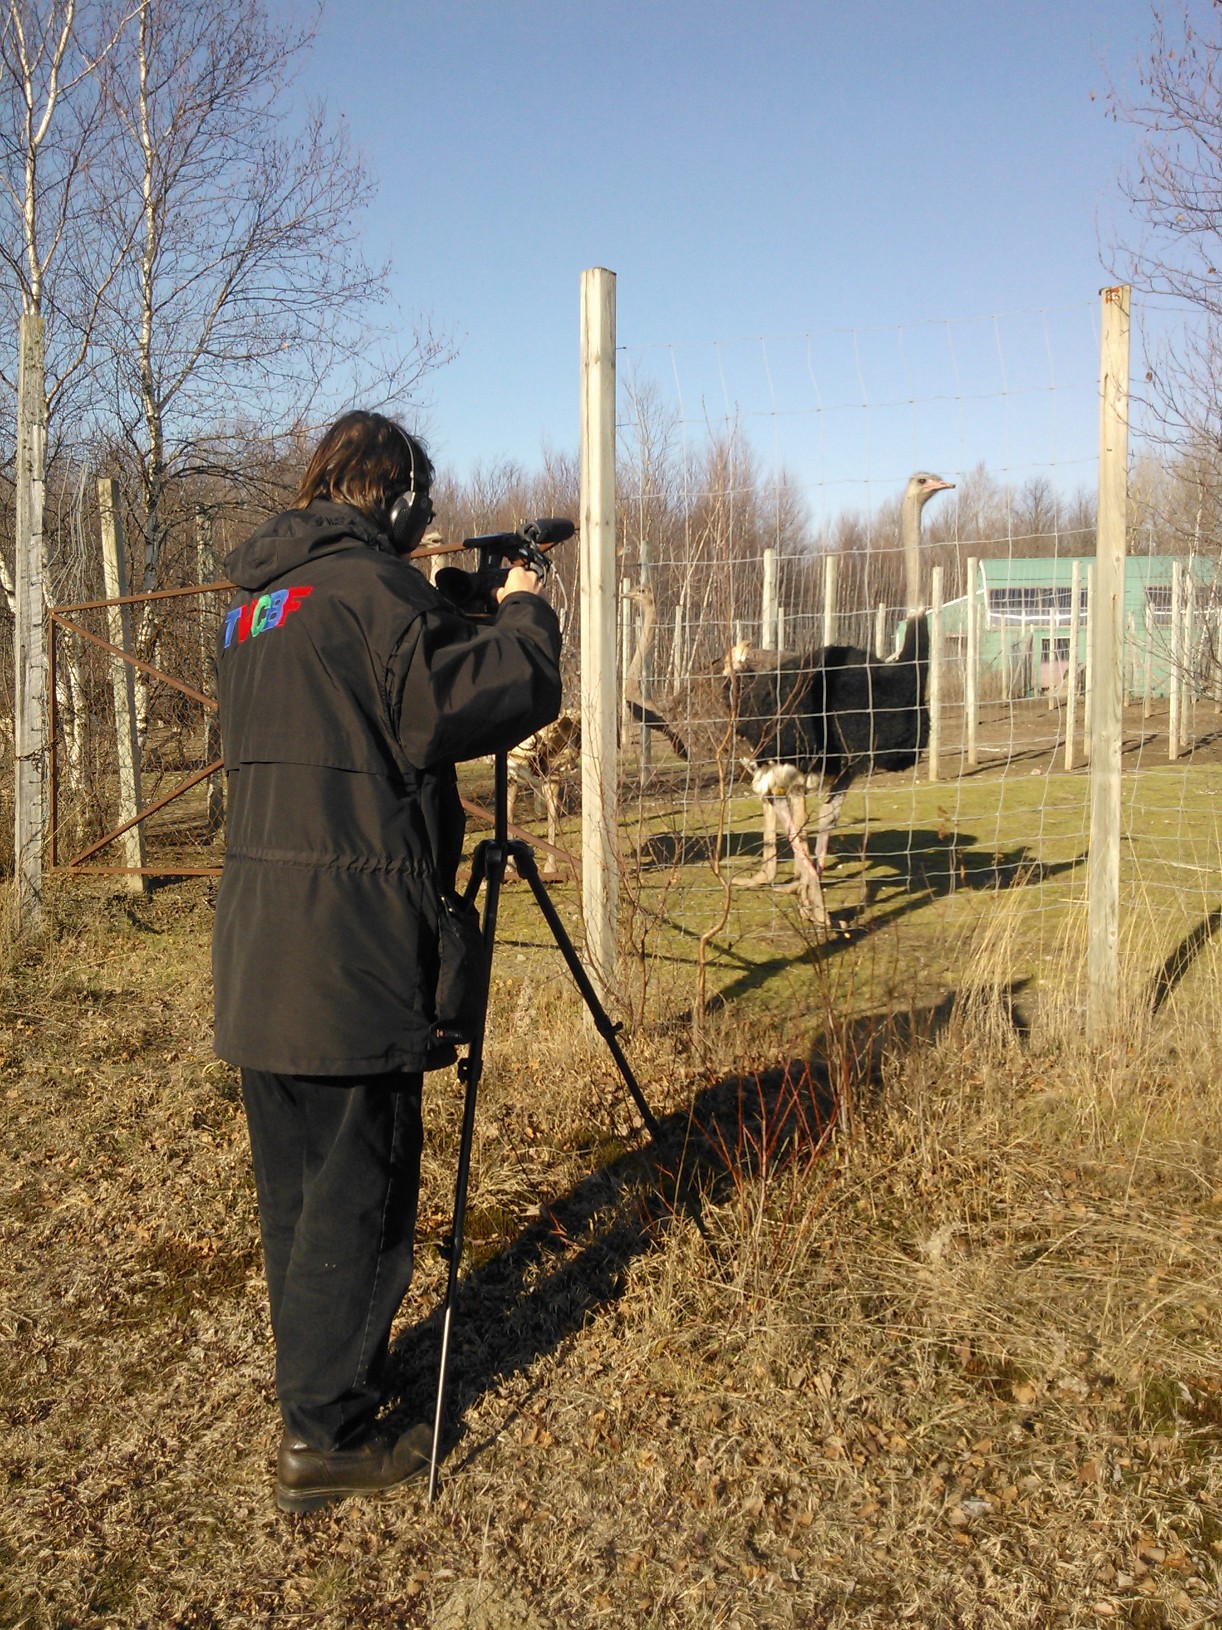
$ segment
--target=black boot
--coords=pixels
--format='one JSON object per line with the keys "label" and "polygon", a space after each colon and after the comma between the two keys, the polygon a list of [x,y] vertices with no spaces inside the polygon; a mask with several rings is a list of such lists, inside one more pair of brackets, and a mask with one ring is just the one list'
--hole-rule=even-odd
{"label": "black boot", "polygon": [[432,1433],[427,1425],[419,1422],[398,1435],[384,1428],[376,1428],[357,1446],[320,1452],[286,1433],[278,1448],[276,1500],[280,1510],[303,1514],[352,1495],[373,1495],[421,1476],[430,1464]]}

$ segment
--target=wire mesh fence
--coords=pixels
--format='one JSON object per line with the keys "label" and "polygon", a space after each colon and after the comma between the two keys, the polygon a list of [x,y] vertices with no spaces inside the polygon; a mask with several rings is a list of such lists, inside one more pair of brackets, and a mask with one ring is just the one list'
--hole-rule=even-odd
{"label": "wire mesh fence", "polygon": [[[1025,975],[1076,979],[1089,840],[1088,725],[1097,678],[1089,672],[1099,399],[1097,308],[1093,307],[905,329],[625,350],[621,355],[622,669],[643,706],[626,710],[623,753],[626,862],[638,904],[727,944],[766,939],[811,913],[793,886],[788,825],[827,847],[822,882],[833,931],[926,920],[942,939],[986,922],[1002,902]],[[1137,404],[1123,620],[1123,931],[1161,957],[1202,919],[1218,875],[1219,664],[1218,502],[1191,466],[1143,442]],[[869,695],[841,712],[828,692],[819,703],[820,727],[839,749],[822,779],[767,785],[762,763],[785,752],[743,725],[726,672],[733,651],[754,676],[773,675],[773,714],[793,713],[792,673],[821,664],[828,645],[869,674]],[[927,613],[931,644],[921,701],[930,708],[929,739],[922,739],[910,672],[893,658],[914,611]],[[906,537],[904,495],[913,471],[935,472],[956,490],[939,489]],[[828,799],[851,736],[859,763],[830,832]]]}
{"label": "wire mesh fence", "polygon": [[[1097,309],[1083,307],[895,329],[619,351],[618,480],[621,729],[618,753],[623,942],[643,968],[667,934],[721,959],[723,989],[776,949],[892,926],[897,969],[905,960],[901,936],[924,958],[1004,917],[1023,977],[1072,974],[1082,933],[1089,826],[1090,635],[1099,405]],[[1123,626],[1123,931],[1166,958],[1212,910],[1220,859],[1217,801],[1222,779],[1218,493],[1190,457],[1144,443],[1135,409]],[[98,595],[58,607],[55,622],[54,864],[130,870],[121,764],[122,698],[115,682],[117,642],[137,658],[132,685],[145,868],[171,875],[220,867],[223,829],[214,710],[214,641],[224,595],[218,590],[130,599],[130,633],[120,643]],[[828,646],[859,688],[821,703],[822,774],[766,781],[760,772],[784,761],[799,694]],[[561,806],[556,873],[572,876],[580,855],[577,760],[569,747],[553,764],[542,741],[522,756],[526,784],[550,779]],[[569,671],[580,657],[575,552],[564,563]],[[790,832],[812,853],[826,920],[794,854]],[[462,771],[471,805],[486,801],[487,766]],[[918,623],[927,633],[919,652],[900,650]],[[935,483],[913,504],[913,474]],[[181,579],[193,559],[187,529]]]}

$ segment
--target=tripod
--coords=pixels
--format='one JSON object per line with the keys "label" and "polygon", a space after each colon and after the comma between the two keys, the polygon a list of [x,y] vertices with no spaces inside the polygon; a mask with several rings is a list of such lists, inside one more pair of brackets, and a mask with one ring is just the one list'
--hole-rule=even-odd
{"label": "tripod", "polygon": [[506,752],[500,751],[494,757],[494,836],[478,843],[464,896],[473,902],[482,883],[486,887],[482,931],[485,954],[485,981],[479,1015],[465,1059],[457,1066],[465,1093],[445,1301],[443,1312],[440,1363],[427,1498],[432,1505],[436,1493],[439,1448],[446,1394],[451,1327],[463,1244],[465,1215],[478,1088],[482,1073],[487,1014],[488,984],[494,948],[500,893],[510,858],[520,877],[526,881],[581,994],[596,1029],[607,1046],[645,1126],[656,1144],[662,1141],[662,1131],[616,1039],[620,1026],[612,1021],[602,1005],[541,878],[529,843],[508,837],[508,773]]}

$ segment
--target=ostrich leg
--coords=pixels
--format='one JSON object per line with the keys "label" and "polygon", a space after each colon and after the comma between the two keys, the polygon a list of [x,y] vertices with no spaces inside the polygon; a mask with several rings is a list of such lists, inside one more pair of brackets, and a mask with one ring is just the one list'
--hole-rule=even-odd
{"label": "ostrich leg", "polygon": [[[804,833],[807,819],[807,805],[804,790],[792,790],[787,794],[788,820],[787,830]],[[786,888],[801,890],[802,882],[802,873],[795,854],[794,880]]]}
{"label": "ostrich leg", "polygon": [[831,832],[837,823],[843,803],[847,794],[847,786],[838,788],[835,783],[827,798],[821,806],[816,831],[816,839],[814,860],[820,874],[825,870]]}
{"label": "ostrich leg", "polygon": [[783,808],[779,810],[794,855],[795,869],[799,878],[798,889],[802,916],[821,928],[832,928],[832,923],[827,911],[819,871],[811,856],[800,826],[794,821],[788,799]]}
{"label": "ostrich leg", "polygon": [[763,815],[763,840],[762,865],[756,872],[744,877],[734,879],[735,886],[743,888],[757,888],[774,883],[777,869],[777,813],[776,804],[771,796],[763,796],[761,800]]}
{"label": "ostrich leg", "polygon": [[[787,808],[787,816],[783,821],[787,835],[794,831],[805,833],[807,817],[807,804],[804,790],[794,789],[784,795]],[[789,882],[780,886],[779,892],[790,893],[803,891],[804,883],[803,871],[795,854],[793,877]],[[775,804],[778,810],[781,805],[781,797],[776,797]]]}
{"label": "ostrich leg", "polygon": [[555,851],[558,839],[559,807],[560,798],[559,789],[550,775],[543,775],[542,780],[542,788],[547,818],[547,840],[549,851],[542,869],[543,875],[555,875],[559,869]]}
{"label": "ostrich leg", "polygon": [[[739,886],[752,888],[775,883],[777,867],[777,823],[779,815],[787,835],[804,829],[806,822],[806,779],[795,766],[771,764],[753,767],[752,789],[760,799],[763,813],[763,863],[756,873],[737,881]],[[795,878],[785,889],[801,889],[803,880],[802,868],[795,862]]]}

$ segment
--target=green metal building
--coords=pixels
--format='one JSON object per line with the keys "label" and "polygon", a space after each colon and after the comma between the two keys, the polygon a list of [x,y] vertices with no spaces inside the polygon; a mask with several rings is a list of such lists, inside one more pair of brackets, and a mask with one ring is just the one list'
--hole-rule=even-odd
{"label": "green metal building", "polygon": [[[976,585],[982,693],[1015,697],[1034,696],[1064,687],[1069,666],[1075,565],[1079,583],[1078,665],[1082,672],[1087,660],[1088,588],[1093,557],[988,559],[978,562]],[[1129,694],[1156,697],[1167,696],[1176,665],[1197,695],[1216,683],[1222,589],[1218,561],[1201,557],[1137,556],[1126,558],[1124,614],[1125,687]],[[943,607],[944,650],[948,663],[964,660],[967,647],[968,601],[966,596]],[[1181,586],[1179,607],[1174,604],[1176,582]]]}

